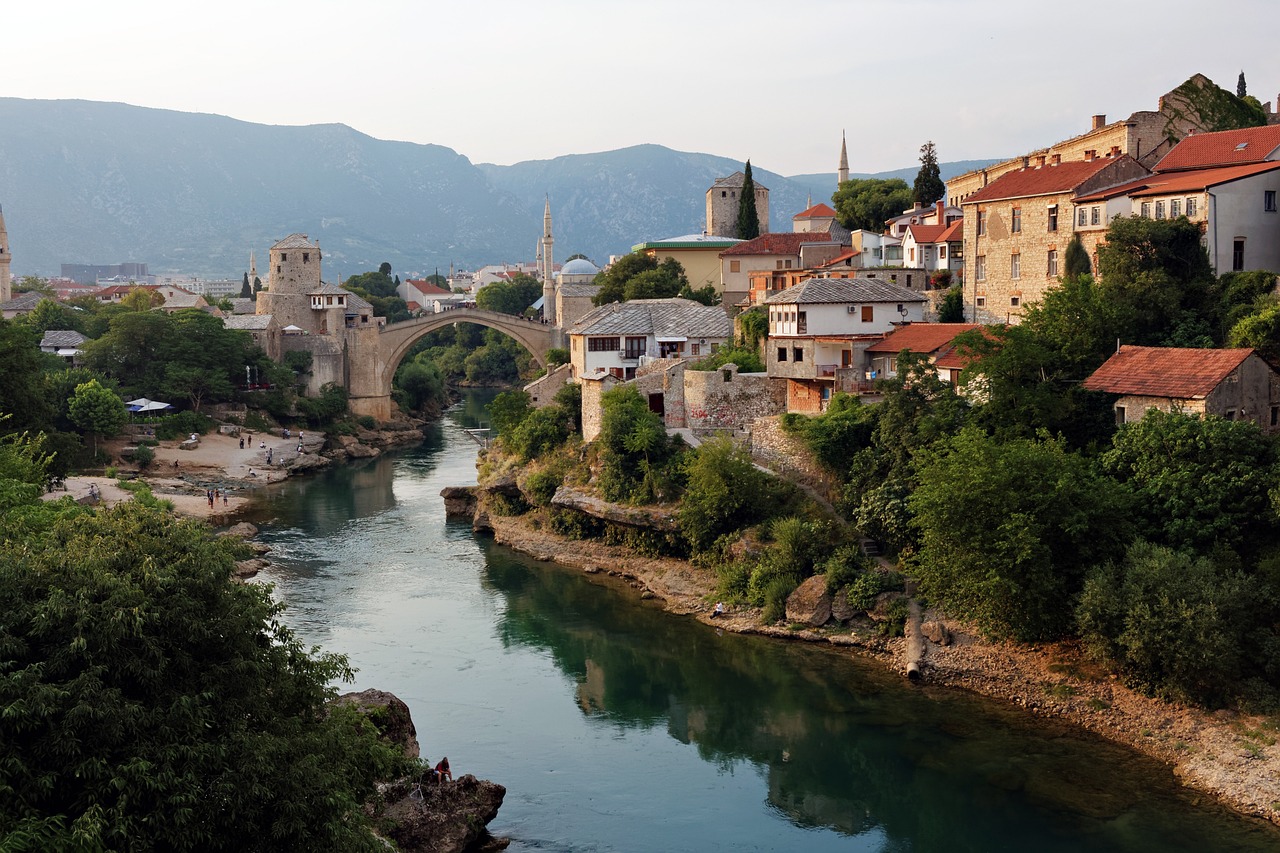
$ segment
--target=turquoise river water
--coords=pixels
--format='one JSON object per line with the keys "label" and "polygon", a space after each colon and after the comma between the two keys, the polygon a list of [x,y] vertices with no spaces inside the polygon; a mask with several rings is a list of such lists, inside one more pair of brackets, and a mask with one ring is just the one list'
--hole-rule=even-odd
{"label": "turquoise river water", "polygon": [[306,641],[346,654],[359,671],[352,689],[381,688],[397,694],[411,707],[425,758],[448,756],[456,774],[472,773],[507,786],[507,798],[491,831],[512,838],[511,851],[1107,851],[1280,851],[1280,829],[1234,815],[1205,797],[1181,788],[1167,769],[1121,747],[964,692],[910,685],[880,665],[821,647],[726,634],[640,601],[633,590],[523,557],[444,519],[441,487],[475,483],[475,445],[461,427],[483,416],[483,396],[475,396],[431,429],[422,446],[285,484],[261,495],[255,518],[277,564],[262,575],[288,605],[287,620]]}

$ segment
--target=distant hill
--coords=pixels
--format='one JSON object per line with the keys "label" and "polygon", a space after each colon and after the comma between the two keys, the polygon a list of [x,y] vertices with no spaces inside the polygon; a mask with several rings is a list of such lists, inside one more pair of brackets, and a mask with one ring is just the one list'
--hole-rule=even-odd
{"label": "distant hill", "polygon": [[[811,189],[815,203],[820,200],[828,204],[836,184],[834,170],[833,172],[791,176],[788,180]],[[952,161],[939,163],[941,179],[947,181],[953,177],[1003,161],[1008,158]],[[918,173],[919,165],[878,173],[850,173],[851,179],[870,178],[886,180],[896,178],[904,180],[908,185],[913,184]]]}
{"label": "distant hill", "polygon": [[[600,263],[640,242],[702,231],[705,193],[712,182],[743,167],[738,161],[651,145],[502,166],[475,163],[443,146],[377,140],[343,125],[269,126],[222,117],[86,101],[46,101],[0,98],[0,203],[4,209],[16,274],[57,274],[61,263],[147,262],[152,270],[237,278],[247,267],[250,250],[258,252],[259,269],[265,273],[267,247],[296,230],[321,241],[327,277],[362,272],[388,260],[399,273],[533,259],[545,196],[551,196],[558,259],[580,251]],[[757,166],[755,178],[770,189],[771,229],[784,232],[811,193],[814,201],[828,201],[835,187],[834,173],[786,178]],[[943,177],[972,168],[968,163],[943,165]],[[913,180],[915,168],[900,171]]]}

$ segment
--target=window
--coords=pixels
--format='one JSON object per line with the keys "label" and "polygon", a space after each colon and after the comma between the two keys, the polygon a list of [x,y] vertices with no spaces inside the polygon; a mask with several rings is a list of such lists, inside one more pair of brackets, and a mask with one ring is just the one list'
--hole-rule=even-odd
{"label": "window", "polygon": [[1151,204],[1148,202],[1142,202],[1140,206],[1140,214],[1142,218],[1151,218]]}
{"label": "window", "polygon": [[1181,200],[1177,199],[1172,199],[1169,203],[1170,218],[1178,218],[1181,214]]}
{"label": "window", "polygon": [[874,311],[873,306],[867,305],[861,306],[861,322],[873,322],[874,318]]}
{"label": "window", "polygon": [[625,340],[625,358],[632,359],[637,359],[645,353],[646,347],[646,337],[627,337]]}
{"label": "window", "polygon": [[1010,307],[1020,307],[1020,296],[1010,296]]}
{"label": "window", "polygon": [[1125,424],[1126,420],[1126,408],[1123,406],[1115,406],[1115,421],[1117,426],[1121,426]]}
{"label": "window", "polygon": [[1189,217],[1194,217],[1197,213],[1197,206],[1196,199],[1192,197],[1186,199],[1186,215]]}
{"label": "window", "polygon": [[976,229],[977,236],[984,236],[986,232],[986,211],[982,210],[979,210],[977,216],[977,224]]}
{"label": "window", "polygon": [[913,247],[908,250],[908,259],[910,263],[915,264],[915,259],[916,249]]}
{"label": "window", "polygon": [[1087,225],[1087,208],[1082,207],[1077,209],[1077,227],[1083,227]]}
{"label": "window", "polygon": [[303,262],[308,264],[309,260],[309,252],[304,252],[303,255]]}
{"label": "window", "polygon": [[978,281],[984,281],[986,277],[986,257],[984,255],[975,257],[975,279]]}
{"label": "window", "polygon": [[777,349],[777,362],[787,362],[787,348],[780,346]]}
{"label": "window", "polygon": [[1244,271],[1244,258],[1245,240],[1242,238],[1236,238],[1233,243],[1233,248],[1232,271]]}
{"label": "window", "polygon": [[1010,261],[1010,277],[1013,279],[1020,279],[1020,254],[1016,253],[1012,253]]}
{"label": "window", "polygon": [[737,273],[741,271],[741,260],[730,260],[730,272]]}
{"label": "window", "polygon": [[776,269],[783,269],[783,261],[781,260],[777,260],[776,263]]}
{"label": "window", "polygon": [[1011,211],[1011,225],[1010,227],[1011,233],[1020,233],[1022,229],[1022,212],[1020,207],[1013,207]]}
{"label": "window", "polygon": [[986,296],[976,296],[975,299],[975,305],[978,307],[985,307],[986,303]]}
{"label": "window", "polygon": [[1090,225],[1100,225],[1100,208],[1097,206],[1093,206],[1090,210]]}
{"label": "window", "polygon": [[1155,201],[1155,219],[1160,220],[1165,219],[1165,205],[1164,201]]}
{"label": "window", "polygon": [[1049,277],[1056,277],[1058,274],[1058,252],[1054,249],[1049,249],[1047,255],[1047,262],[1046,275]]}
{"label": "window", "polygon": [[1232,409],[1229,409],[1224,412],[1224,417],[1229,421],[1234,421],[1236,418],[1236,411]]}
{"label": "window", "polygon": [[801,363],[803,360],[803,351],[801,347],[792,347],[792,360],[796,363]]}
{"label": "window", "polygon": [[946,259],[947,255],[947,247],[944,243],[944,245],[939,246],[939,259],[942,260]]}
{"label": "window", "polygon": [[785,260],[785,268],[788,269],[792,268],[792,261],[790,260]]}
{"label": "window", "polygon": [[690,343],[691,356],[696,356],[700,355],[700,344],[696,343]]}
{"label": "window", "polygon": [[593,337],[588,339],[588,352],[617,352],[620,348],[620,339],[617,337]]}
{"label": "window", "polygon": [[807,334],[807,311],[799,311],[797,317],[797,334]]}
{"label": "window", "polygon": [[1056,232],[1058,229],[1058,205],[1050,205],[1048,208],[1048,223],[1047,230],[1050,232]]}
{"label": "window", "polygon": [[281,252],[281,261],[283,262],[287,262],[287,253],[286,253]]}
{"label": "window", "polygon": [[1272,406],[1270,409],[1270,424],[1273,428],[1280,424],[1280,406]]}
{"label": "window", "polygon": [[1277,212],[1276,197],[1276,191],[1272,190],[1264,191],[1264,211],[1269,212]]}

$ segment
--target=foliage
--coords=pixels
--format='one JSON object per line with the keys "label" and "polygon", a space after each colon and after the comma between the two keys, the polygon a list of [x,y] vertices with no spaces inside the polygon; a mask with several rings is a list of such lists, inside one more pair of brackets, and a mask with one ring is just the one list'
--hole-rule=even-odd
{"label": "foliage", "polygon": [[476,294],[476,304],[478,308],[514,315],[524,315],[526,311],[543,293],[543,285],[535,277],[522,273],[515,273],[509,280],[493,282],[482,287]]}
{"label": "foliage", "polygon": [[680,298],[687,299],[708,306],[716,306],[721,304],[721,297],[714,285],[708,284],[694,290],[690,285],[684,284],[676,295]]}
{"label": "foliage", "polygon": [[20,319],[22,323],[39,334],[52,330],[71,330],[84,333],[84,322],[82,314],[71,306],[53,299],[44,299],[39,302],[31,312]]}
{"label": "foliage", "polygon": [[576,382],[567,384],[558,391],[553,399],[553,403],[563,410],[573,432],[581,436],[582,430],[581,414],[582,402],[582,386]]}
{"label": "foliage", "polygon": [[381,850],[361,805],[375,794],[375,782],[400,770],[404,759],[379,740],[373,727],[352,709],[327,709],[333,682],[352,678],[344,658],[309,652],[281,621],[281,608],[264,585],[230,583],[233,547],[210,537],[205,527],[132,502],[92,514],[61,501],[0,517],[0,539],[21,543],[0,564],[0,641],[8,673],[0,683],[0,768],[2,847],[29,832],[44,832],[46,849],[195,850],[308,849]]}
{"label": "foliage", "polygon": [[548,350],[546,357],[549,370],[564,364],[570,363],[570,354],[567,348],[552,347]]}
{"label": "foliage", "polygon": [[912,190],[902,179],[851,179],[840,184],[832,199],[840,224],[851,230],[866,230],[878,233],[883,232],[887,220],[910,208],[912,203]]}
{"label": "foliage", "polygon": [[521,458],[521,462],[528,462],[563,444],[571,433],[568,419],[565,412],[559,406],[550,405],[544,407],[533,409],[508,433],[503,433],[503,443]]}
{"label": "foliage", "polygon": [[760,235],[759,217],[755,197],[755,187],[750,160],[745,162],[744,173],[744,181],[740,194],[736,225],[736,235],[739,239],[746,240],[754,239]]}
{"label": "foliage", "polygon": [[1280,363],[1280,303],[1269,304],[1238,320],[1228,333],[1227,344],[1232,347],[1253,347],[1261,357],[1273,364]]}
{"label": "foliage", "polygon": [[1256,584],[1239,572],[1211,560],[1139,540],[1131,546],[1122,561],[1103,564],[1090,573],[1077,611],[1081,637],[1092,656],[1116,666],[1130,683],[1162,696],[1214,705],[1223,703],[1237,688],[1244,671],[1244,653],[1258,624]]}
{"label": "foliage", "polygon": [[378,270],[351,276],[345,281],[344,288],[370,302],[374,316],[386,317],[392,323],[410,319],[407,303],[398,295],[396,287],[398,280],[392,278],[390,265],[384,261]]}
{"label": "foliage", "polygon": [[155,454],[151,447],[143,443],[139,443],[132,452],[132,461],[141,469],[145,469],[155,460]]}
{"label": "foliage", "polygon": [[41,354],[38,347],[39,338],[31,329],[11,321],[0,319],[0,382],[0,412],[11,416],[4,424],[6,430],[17,431],[48,428],[53,412],[41,380]]}
{"label": "foliage", "polygon": [[740,373],[764,373],[766,368],[757,350],[735,347],[722,347],[713,353],[697,361],[688,364],[685,369],[697,371],[709,371],[716,370],[726,364],[735,364],[738,368]]}
{"label": "foliage", "polygon": [[749,349],[758,350],[760,341],[766,339],[768,334],[768,315],[762,306],[756,306],[739,314],[736,321],[740,336],[739,343]]}
{"label": "foliage", "polygon": [[708,550],[720,536],[753,525],[764,518],[769,508],[769,476],[754,467],[749,451],[727,438],[718,438],[704,443],[688,455],[686,463],[686,485],[678,516],[680,528],[695,552]]}
{"label": "foliage", "polygon": [[596,441],[599,448],[600,468],[597,478],[597,484],[603,496],[610,501],[633,501],[641,503],[674,499],[680,491],[678,451],[683,445],[682,441],[668,437],[661,417],[648,409],[647,403],[632,385],[621,385],[603,394],[601,400],[601,430]]}
{"label": "foliage", "polygon": [[1205,548],[1216,543],[1234,548],[1245,546],[1261,534],[1273,530],[1276,518],[1269,495],[1278,473],[1274,447],[1253,421],[1231,421],[1215,416],[1204,417],[1152,409],[1138,422],[1125,424],[1116,433],[1112,449],[1102,456],[1102,463],[1133,495],[1144,537],[1175,548]]}
{"label": "foliage", "polygon": [[315,398],[299,397],[296,403],[298,413],[314,428],[335,420],[348,411],[348,395],[346,389],[335,383],[326,383],[322,388],[319,396]]}
{"label": "foliage", "polygon": [[831,543],[831,531],[823,524],[794,517],[775,519],[769,528],[773,541],[752,570],[747,585],[747,598],[753,604],[763,608],[762,618],[769,622],[783,618],[787,598],[803,579],[813,574],[820,557],[828,551]]}
{"label": "foliage", "polygon": [[961,323],[965,322],[963,291],[961,285],[955,285],[948,288],[947,293],[939,307],[939,323]]}
{"label": "foliage", "polygon": [[595,282],[601,288],[593,298],[593,304],[599,305],[636,299],[669,298],[676,296],[689,287],[688,278],[681,264],[673,258],[668,258],[659,263],[656,258],[642,253],[632,253],[618,260],[596,276]]}
{"label": "foliage", "polygon": [[1064,253],[1064,278],[1069,279],[1084,275],[1090,275],[1092,271],[1090,257],[1083,245],[1080,233],[1075,233],[1071,238]]}
{"label": "foliage", "polygon": [[869,445],[876,426],[876,410],[864,405],[859,396],[836,392],[831,398],[826,413],[812,417],[790,413],[782,416],[781,421],[783,428],[800,436],[819,463],[832,472],[843,475],[848,471],[850,454]]}
{"label": "foliage", "polygon": [[491,427],[500,437],[510,433],[533,411],[529,394],[522,390],[509,390],[498,394],[488,405]]}
{"label": "foliage", "polygon": [[998,441],[974,428],[968,428],[927,452],[918,473],[919,485],[909,499],[922,542],[912,563],[925,594],[957,615],[974,620],[987,634],[1027,641],[1059,636],[1069,627],[1074,600],[1082,586],[1085,568],[1116,555],[1127,540],[1127,497],[1118,485],[1099,475],[1087,460],[1066,450],[1063,441],[1045,438]]}
{"label": "foliage", "polygon": [[242,287],[238,298],[249,299],[253,298],[253,290],[247,272],[243,273]]}
{"label": "foliage", "polygon": [[420,358],[402,363],[397,370],[393,380],[393,388],[402,406],[410,412],[437,412],[443,408],[448,398],[443,375],[439,368],[429,360]]}
{"label": "foliage", "polygon": [[1236,94],[1238,98],[1244,98],[1247,94],[1247,86],[1245,76],[1243,70],[1238,75]]}
{"label": "foliage", "polygon": [[68,415],[72,422],[83,431],[94,436],[94,449],[96,453],[98,436],[114,436],[123,426],[127,419],[127,411],[123,402],[117,394],[101,385],[97,380],[92,380],[76,387],[74,394],[68,405]]}
{"label": "foliage", "polygon": [[[1193,78],[1186,81],[1166,96],[1166,110],[1170,126],[1179,120],[1192,121],[1206,132],[1214,132],[1267,125],[1266,115],[1259,104],[1250,102],[1247,96],[1240,97],[1215,85],[1199,86]],[[1181,103],[1185,98],[1187,115],[1183,115]]]}
{"label": "foliage", "polygon": [[912,201],[924,205],[929,205],[940,199],[946,198],[946,187],[940,176],[936,145],[931,141],[927,141],[920,149],[920,161],[921,165],[914,182],[912,192]]}
{"label": "foliage", "polygon": [[157,424],[155,432],[157,437],[163,440],[171,440],[186,437],[193,433],[200,435],[207,433],[214,425],[212,419],[193,411],[184,411],[164,418]]}

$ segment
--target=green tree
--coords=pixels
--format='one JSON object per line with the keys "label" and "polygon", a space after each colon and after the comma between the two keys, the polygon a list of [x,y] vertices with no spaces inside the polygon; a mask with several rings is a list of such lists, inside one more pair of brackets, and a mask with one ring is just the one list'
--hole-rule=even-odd
{"label": "green tree", "polygon": [[98,436],[113,436],[122,428],[127,419],[127,411],[123,402],[117,394],[105,388],[95,380],[77,386],[68,407],[69,417],[76,426],[94,437],[93,448],[96,455]]}
{"label": "green tree", "polygon": [[939,322],[946,323],[961,323],[965,322],[963,290],[958,284],[949,288],[939,308]]}
{"label": "green tree", "polygon": [[686,486],[678,514],[680,529],[695,552],[708,551],[720,536],[751,526],[764,518],[769,504],[769,484],[767,475],[755,467],[749,451],[730,439],[722,437],[705,442],[688,455],[686,462]]}
{"label": "green tree", "polygon": [[1236,92],[1237,97],[1242,99],[1247,96],[1247,86],[1244,72],[1241,70],[1238,77]]}
{"label": "green tree", "polygon": [[333,682],[352,679],[345,658],[308,651],[283,623],[280,606],[262,585],[231,583],[235,547],[212,538],[205,527],[132,502],[94,514],[64,502],[0,515],[0,540],[23,543],[0,561],[0,647],[5,648],[6,677],[0,681],[0,789],[0,846],[13,850],[18,839],[43,836],[42,850],[382,850],[362,806],[375,795],[375,783],[403,769],[404,759],[378,739],[371,723],[352,708],[328,708]]}
{"label": "green tree", "polygon": [[0,430],[24,431],[29,429],[40,430],[49,428],[53,413],[49,399],[45,396],[41,378],[42,366],[38,335],[30,328],[12,321],[0,319],[0,392],[0,414],[9,414],[11,419],[0,423]]}
{"label": "green tree", "polygon": [[621,385],[601,395],[601,429],[596,441],[599,448],[600,467],[597,483],[602,495],[610,501],[632,500],[641,503],[673,498],[678,488],[666,466],[676,455],[676,444],[667,436],[662,418],[650,409],[633,385]]}
{"label": "green tree", "polygon": [[257,295],[262,291],[263,287],[260,277],[255,276],[253,283],[253,297],[256,302]]}
{"label": "green tree", "polygon": [[509,390],[499,394],[487,405],[492,427],[499,436],[508,434],[526,418],[532,410],[530,394],[522,390]]}
{"label": "green tree", "polygon": [[24,324],[40,334],[52,330],[68,330],[84,332],[84,324],[80,313],[70,306],[52,299],[46,299],[39,302],[31,312],[20,319]]}
{"label": "green tree", "polygon": [[767,339],[768,333],[768,314],[761,306],[757,306],[740,313],[735,321],[742,344],[749,349],[758,350],[761,341]]}
{"label": "green tree", "polygon": [[986,634],[1028,641],[1060,636],[1069,628],[1087,567],[1116,556],[1128,540],[1127,497],[1119,486],[1096,472],[1087,459],[1067,451],[1063,441],[1045,438],[999,441],[972,427],[924,452],[918,486],[909,499],[922,544],[912,563],[925,594],[958,616],[973,619]]}
{"label": "green tree", "polygon": [[382,262],[379,267],[378,272],[383,276],[390,277],[392,272],[392,265],[388,262]]}
{"label": "green tree", "polygon": [[1218,544],[1240,549],[1274,528],[1276,518],[1269,495],[1278,475],[1274,447],[1254,422],[1167,412],[1152,409],[1138,422],[1125,424],[1116,432],[1113,447],[1101,457],[1104,467],[1133,494],[1145,538],[1176,548],[1206,548]]}
{"label": "green tree", "polygon": [[1255,644],[1249,639],[1260,629],[1257,584],[1238,571],[1219,565],[1214,560],[1142,541],[1132,544],[1122,561],[1105,563],[1089,572],[1077,613],[1080,635],[1091,655],[1117,668],[1131,685],[1168,698],[1219,706],[1238,690],[1245,673],[1245,651]]}
{"label": "green tree", "polygon": [[403,362],[396,372],[392,385],[399,393],[399,400],[404,408],[411,412],[436,411],[442,408],[447,398],[444,377],[437,365],[426,359],[416,359]]}
{"label": "green tree", "polygon": [[504,436],[504,444],[520,457],[521,461],[528,462],[563,444],[571,432],[570,420],[565,411],[558,405],[549,405],[539,408],[533,409],[514,427]]}
{"label": "green tree", "polygon": [[744,166],[744,180],[739,199],[739,206],[736,227],[736,235],[739,239],[746,240],[754,239],[760,235],[759,217],[755,197],[755,187],[749,158]]}
{"label": "green tree", "polygon": [[707,371],[716,370],[727,364],[733,364],[737,366],[740,373],[765,373],[765,365],[759,354],[758,350],[747,349],[738,347],[721,347],[715,352],[697,361],[688,364],[686,369],[698,371]]}
{"label": "green tree", "polygon": [[484,286],[477,292],[476,303],[479,308],[515,315],[523,315],[530,306],[542,295],[543,289],[541,282],[531,276],[521,273],[516,273],[508,281],[497,281]]}
{"label": "green tree", "polygon": [[222,400],[230,399],[236,388],[227,377],[225,368],[204,368],[191,365],[170,363],[166,365],[163,389],[166,394],[188,398],[193,411],[198,412],[206,398]]}
{"label": "green tree", "polygon": [[593,299],[595,305],[639,299],[675,297],[690,286],[682,265],[673,258],[668,258],[659,263],[656,258],[640,253],[633,253],[618,260],[606,270],[597,275],[595,282],[601,288]]}
{"label": "green tree", "polygon": [[246,271],[243,275],[242,287],[239,296],[241,298],[252,298],[253,294],[253,290]]}
{"label": "green tree", "polygon": [[869,179],[853,179],[840,184],[832,199],[840,225],[853,230],[866,230],[878,233],[883,232],[887,220],[912,206],[912,191],[905,181],[898,179]]}
{"label": "green tree", "polygon": [[549,370],[556,367],[570,362],[570,354],[567,348],[553,347],[548,350],[546,356]]}
{"label": "green tree", "polygon": [[928,141],[920,148],[920,160],[921,166],[915,179],[912,192],[912,200],[923,205],[929,205],[945,197],[946,191],[945,185],[940,176],[936,147],[932,141]]}
{"label": "green tree", "polygon": [[1228,333],[1227,342],[1230,347],[1253,347],[1267,362],[1280,363],[1280,303],[1272,303],[1238,320]]}
{"label": "green tree", "polygon": [[1088,252],[1084,248],[1080,234],[1076,232],[1068,243],[1064,256],[1064,277],[1069,279],[1084,275],[1092,274],[1091,263]]}

